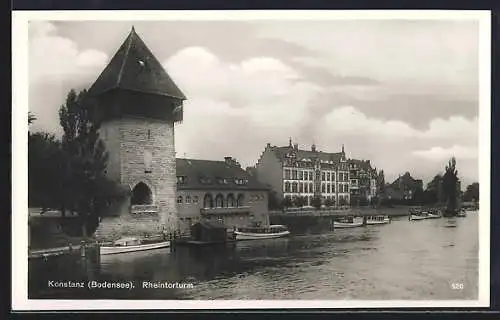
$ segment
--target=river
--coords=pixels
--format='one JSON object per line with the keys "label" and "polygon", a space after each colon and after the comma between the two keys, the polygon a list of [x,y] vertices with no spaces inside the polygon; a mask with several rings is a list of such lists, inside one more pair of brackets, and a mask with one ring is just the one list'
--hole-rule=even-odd
{"label": "river", "polygon": [[[61,257],[42,261],[31,261],[29,265],[29,299],[203,299],[248,299],[269,300],[274,299],[341,300],[346,299],[365,300],[425,300],[478,299],[478,213],[469,213],[466,218],[456,218],[454,225],[447,218],[418,221],[408,221],[406,217],[394,218],[391,224],[370,226],[311,234],[295,234],[288,238],[240,242],[222,247],[179,247],[173,252],[167,249],[103,257],[99,265],[88,260]],[[72,281],[85,282],[89,280],[114,282],[121,281],[133,281],[135,288],[131,290],[122,289],[53,288],[47,284],[51,281]],[[178,283],[178,288],[142,288],[142,281]]]}

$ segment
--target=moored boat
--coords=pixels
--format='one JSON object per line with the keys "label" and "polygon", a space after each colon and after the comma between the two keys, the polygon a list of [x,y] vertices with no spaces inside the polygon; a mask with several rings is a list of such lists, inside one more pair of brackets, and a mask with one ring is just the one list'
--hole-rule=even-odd
{"label": "moored boat", "polygon": [[360,217],[347,216],[334,221],[334,228],[350,228],[363,226],[363,219],[364,218]]}
{"label": "moored boat", "polygon": [[457,217],[466,217],[467,215],[466,211],[463,209],[462,209],[457,213]]}
{"label": "moored boat", "polygon": [[366,223],[367,225],[371,225],[386,224],[391,222],[391,219],[386,215],[379,215],[375,216],[370,216],[366,217]]}
{"label": "moored boat", "polygon": [[254,226],[238,228],[234,233],[236,236],[236,240],[251,240],[268,239],[284,237],[289,236],[290,232],[286,226],[282,225],[271,225],[266,227],[264,226]]}
{"label": "moored boat", "polygon": [[170,241],[153,242],[149,243],[136,237],[126,237],[115,241],[109,245],[101,245],[100,250],[100,255],[106,255],[127,253],[141,251],[157,249],[165,248],[170,246]]}
{"label": "moored boat", "polygon": [[409,219],[410,220],[412,221],[417,220],[422,220],[427,219],[427,215],[425,215],[416,213],[414,214],[410,214]]}

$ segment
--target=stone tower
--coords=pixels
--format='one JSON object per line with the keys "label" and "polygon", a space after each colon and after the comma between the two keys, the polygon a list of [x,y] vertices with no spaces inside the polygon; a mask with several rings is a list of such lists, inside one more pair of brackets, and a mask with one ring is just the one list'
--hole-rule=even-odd
{"label": "stone tower", "polygon": [[183,112],[182,105],[186,98],[132,27],[131,32],[92,86],[89,92],[96,102],[101,121],[100,136],[105,145],[108,155],[107,175],[130,191],[128,198],[112,209],[108,216],[102,219],[95,235],[99,240],[111,240],[123,236],[138,236],[158,234],[163,231],[171,232],[177,229],[176,188],[176,168],[174,138],[174,124],[182,119]]}

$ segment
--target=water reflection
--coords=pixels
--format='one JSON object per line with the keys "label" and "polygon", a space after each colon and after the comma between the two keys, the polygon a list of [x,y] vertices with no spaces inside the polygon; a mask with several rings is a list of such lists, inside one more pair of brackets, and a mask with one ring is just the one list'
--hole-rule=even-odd
{"label": "water reflection", "polygon": [[[173,253],[166,249],[102,257],[100,265],[87,260],[62,258],[44,263],[30,261],[30,298],[93,298],[166,299],[473,299],[477,298],[478,266],[478,230],[476,214],[452,222],[456,227],[448,227],[450,223],[447,219],[425,220],[421,221],[395,220],[390,224],[349,229],[342,229],[321,233],[294,235],[288,238],[240,242],[219,246],[195,247],[178,247]],[[136,290],[103,290],[99,291],[55,290],[46,288],[46,279],[96,279],[110,281],[133,280],[136,285]],[[142,281],[162,281],[192,283],[195,288],[183,289],[141,289]],[[464,290],[450,290],[451,283],[464,283]]]}

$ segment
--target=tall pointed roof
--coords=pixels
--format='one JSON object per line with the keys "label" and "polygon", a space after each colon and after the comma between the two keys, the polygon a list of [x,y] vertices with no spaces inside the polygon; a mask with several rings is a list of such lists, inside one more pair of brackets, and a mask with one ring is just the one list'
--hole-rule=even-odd
{"label": "tall pointed roof", "polygon": [[130,33],[101,74],[94,83],[89,90],[91,94],[99,94],[114,89],[119,89],[130,90],[145,93],[166,96],[181,100],[185,100],[186,98],[167,73],[163,67],[132,27]]}

